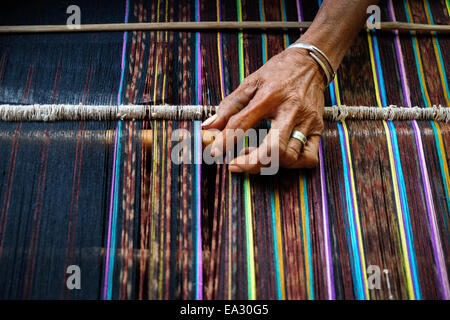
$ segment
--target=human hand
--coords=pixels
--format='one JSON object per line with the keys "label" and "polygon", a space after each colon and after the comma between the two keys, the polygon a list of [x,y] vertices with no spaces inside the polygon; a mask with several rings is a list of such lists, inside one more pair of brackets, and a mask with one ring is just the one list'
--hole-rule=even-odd
{"label": "human hand", "polygon": [[[261,161],[262,157],[270,154],[270,150],[278,149],[280,166],[287,168],[312,168],[318,164],[318,151],[320,138],[323,128],[324,91],[325,87],[324,77],[318,65],[305,49],[299,48],[289,48],[272,58],[263,66],[244,80],[237,89],[228,96],[220,103],[216,115],[206,120],[203,125],[203,129],[214,129],[223,130],[216,136],[211,148],[211,156],[217,156],[226,151],[226,147],[235,144],[240,137],[234,134],[230,134],[231,130],[241,129],[245,131],[255,126],[257,122],[263,119],[271,120],[271,126],[268,134],[258,148],[247,148],[237,157],[229,163],[229,170],[233,172],[240,172],[259,173],[263,167],[271,165]],[[307,138],[307,143],[303,146],[301,141],[291,137],[292,130],[297,130],[303,133]],[[278,139],[273,139],[275,130],[278,130]]]}

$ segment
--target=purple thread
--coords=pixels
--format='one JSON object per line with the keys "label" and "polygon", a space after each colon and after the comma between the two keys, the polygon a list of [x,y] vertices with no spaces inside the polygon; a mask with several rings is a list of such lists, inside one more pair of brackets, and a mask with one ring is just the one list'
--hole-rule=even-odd
{"label": "purple thread", "polygon": [[323,222],[323,226],[325,237],[324,241],[325,245],[326,255],[327,270],[328,290],[328,295],[330,300],[335,300],[335,296],[334,279],[332,262],[331,249],[330,239],[329,232],[328,212],[326,194],[324,167],[323,158],[322,143],[320,140],[319,145],[319,154],[320,168],[321,188],[322,206]]}
{"label": "purple thread", "polygon": [[[202,292],[202,255],[201,226],[201,203],[200,199],[201,195],[200,185],[201,169],[202,144],[201,137],[201,128],[200,123],[201,122],[197,121],[198,130],[196,134],[197,138],[197,187],[197,255],[197,273],[198,277],[197,282],[197,296],[198,300],[202,300],[203,297]],[[201,66],[202,62],[201,55],[201,50],[200,33],[197,33],[197,41],[196,45],[197,49],[197,100],[198,104],[202,104],[202,79]],[[200,22],[200,4],[199,0],[196,0],[196,20]]]}
{"label": "purple thread", "polygon": [[[378,86],[380,89],[382,85],[381,80],[379,68],[381,68],[382,67],[377,65],[377,59],[374,59],[376,75],[376,79]],[[403,201],[401,199],[400,202],[400,206],[401,214],[402,216],[404,221],[406,220],[406,216],[405,212],[406,212]],[[400,169],[397,162],[395,160],[394,162],[394,169],[396,173],[397,180],[397,184],[398,184],[398,180]],[[407,253],[409,261],[411,261],[411,254],[410,256],[411,249],[409,241],[406,242],[407,249]],[[404,222],[403,224],[403,229],[406,236],[407,234],[408,240],[409,238],[409,234],[406,228],[406,226]],[[375,45],[373,37],[370,37],[372,44],[372,48],[375,48]],[[415,288],[414,283],[414,281],[412,281],[413,285],[413,288]],[[387,104],[387,101],[382,101],[386,104]],[[388,131],[390,132],[391,131],[388,126]],[[370,32],[372,31],[367,31]]]}
{"label": "purple thread", "polygon": [[[304,20],[303,15],[301,3],[301,0],[297,0],[296,3],[297,7],[297,11],[299,22],[302,22]],[[303,30],[303,28],[300,28],[300,30]]]}
{"label": "purple thread", "polygon": [[[330,300],[335,300],[335,295],[334,278],[332,262],[330,238],[329,233],[328,210],[327,206],[326,192],[324,171],[323,158],[322,146],[322,142],[320,140],[319,145],[319,155],[320,167],[321,189],[322,204],[323,226],[325,237],[324,241],[326,254],[327,272],[328,292],[328,296]],[[297,8],[298,19],[300,22],[303,21],[303,13],[301,7],[301,0],[296,0]],[[303,27],[299,30],[303,31]]]}
{"label": "purple thread", "polygon": [[[376,65],[376,69],[375,67],[376,73],[378,86],[380,89],[382,85],[381,80],[379,68],[381,68],[382,67],[377,65],[377,59],[373,59]],[[400,201],[401,213],[402,216],[404,221],[406,221],[406,210],[403,201]],[[407,248],[407,252],[408,258],[411,263],[412,260],[411,254],[411,249],[410,242],[408,241],[406,243]],[[397,178],[397,182],[398,184],[398,180],[400,169],[397,162],[395,160],[394,162],[394,169],[396,173]],[[406,236],[407,234],[407,236],[409,240],[409,233],[405,224],[404,222],[403,225],[403,229]],[[372,48],[375,48],[373,37],[371,37],[372,44]],[[395,41],[394,40],[396,49],[398,49],[397,42]],[[414,281],[412,281],[414,290],[416,288],[414,284]],[[419,149],[419,145],[416,139],[417,148],[418,147]],[[419,156],[421,159],[421,155],[419,151]],[[384,101],[385,104],[387,104],[387,101]],[[402,80],[402,87],[404,85]],[[420,165],[422,169],[422,162]],[[397,50],[397,56],[399,52]],[[390,132],[390,130],[388,127],[388,131]],[[402,71],[403,75],[405,74]],[[414,127],[414,122],[413,125]]]}
{"label": "purple thread", "polygon": [[[400,74],[403,94],[405,103],[406,103],[407,107],[411,107],[411,104],[409,94],[409,88],[406,82],[405,69],[403,61],[403,57],[401,52],[400,47],[399,39],[397,30],[394,30],[395,38],[394,43],[397,57],[397,61],[400,67]],[[392,3],[393,2],[389,1],[388,6],[389,13],[391,21],[396,21],[395,15],[393,9]],[[417,137],[417,130],[418,130],[416,121],[412,121],[414,132]],[[410,251],[411,251],[409,240],[407,243],[409,260],[411,261]],[[422,168],[422,155],[419,151],[420,164],[421,170]],[[409,232],[407,232],[405,223],[403,227],[405,234],[409,236]],[[412,281],[414,290],[415,293],[417,290],[415,283],[415,281]],[[416,144],[419,149],[420,145],[416,137]],[[406,213],[402,212],[403,217],[404,221],[406,218],[405,214]]]}
{"label": "purple thread", "polygon": [[442,251],[440,250],[440,246],[438,246],[438,241],[440,244],[440,238],[435,229],[437,223],[435,217],[433,200],[430,196],[431,190],[430,190],[428,174],[422,164],[423,158],[423,154],[422,141],[418,131],[415,127],[415,134],[418,148],[419,148],[420,165],[421,169],[423,184],[424,182],[425,191],[427,206],[427,210],[429,222],[433,240],[433,250],[435,257],[435,264],[440,266],[437,269],[444,299],[448,300],[448,281],[444,281],[444,276],[442,271],[444,267],[442,261]]}
{"label": "purple thread", "polygon": [[197,121],[197,130],[196,134],[197,144],[197,187],[196,185],[197,191],[197,219],[198,223],[197,230],[197,272],[198,276],[197,287],[197,296],[200,301],[203,297],[202,294],[203,281],[202,274],[202,250],[201,227],[201,200],[200,202],[201,194],[201,184],[200,180],[201,176],[202,146],[202,139],[201,141],[202,134],[201,130],[200,121]]}
{"label": "purple thread", "polygon": [[[416,145],[419,151],[419,160],[423,182],[425,189],[425,193],[427,205],[427,212],[433,239],[433,249],[436,265],[439,265],[438,272],[443,295],[444,295],[444,299],[448,299],[450,289],[447,280],[444,281],[443,277],[447,278],[447,276],[442,274],[443,269],[445,272],[445,267],[442,262],[442,252],[438,248],[437,240],[440,242],[439,236],[436,232],[435,227],[434,204],[430,196],[431,190],[430,190],[428,173],[425,167],[426,166],[425,161],[422,140],[420,134],[420,129],[415,119],[412,123],[416,140]],[[406,81],[405,70],[402,53],[400,49],[400,43],[397,30],[395,33],[395,45],[397,56],[397,60],[400,67],[400,73],[404,98],[408,108],[411,107],[411,103],[409,95],[410,91],[409,87]],[[392,0],[388,0],[388,5],[389,13],[392,21],[396,21],[395,12],[394,12]]]}

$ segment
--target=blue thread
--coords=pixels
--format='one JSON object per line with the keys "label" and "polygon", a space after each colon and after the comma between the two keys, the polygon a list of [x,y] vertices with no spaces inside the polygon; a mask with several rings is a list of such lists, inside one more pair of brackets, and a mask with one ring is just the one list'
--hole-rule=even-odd
{"label": "blue thread", "polygon": [[[417,299],[420,299],[421,295],[417,275],[417,265],[414,247],[412,230],[411,226],[408,202],[407,198],[406,189],[403,173],[396,132],[395,126],[391,121],[387,121],[387,124],[391,139],[391,143],[394,155],[394,164],[397,175],[397,182],[400,192],[400,199],[406,232],[407,234],[408,248],[408,253],[412,266],[412,276],[414,283],[414,289]],[[374,45],[375,61],[375,65],[379,79],[378,80],[383,106],[387,106],[387,98],[385,85],[379,50],[377,38],[374,30],[372,30],[372,37]]]}
{"label": "blue thread", "polygon": [[272,227],[272,231],[274,242],[274,258],[276,273],[277,295],[277,299],[280,300],[281,298],[281,288],[280,273],[278,255],[278,242],[276,232],[276,225],[275,208],[275,204],[274,193],[272,189],[271,192],[270,197],[271,201],[271,205]]}
{"label": "blue thread", "polygon": [[[439,42],[436,36],[436,32],[434,31],[431,33],[434,35],[433,39],[435,42],[437,48],[438,58],[440,60],[440,64],[442,67],[441,69],[442,71],[444,82],[443,81],[444,88],[446,91],[448,98],[450,95],[450,93],[447,81],[447,76],[446,71],[444,65],[442,54]],[[428,0],[425,1],[425,2],[430,19],[430,23],[434,25],[435,24],[434,20]]]}
{"label": "blue thread", "polygon": [[[343,162],[345,190],[346,194],[347,213],[349,222],[350,235],[352,247],[354,275],[354,280],[356,284],[355,289],[356,298],[362,301],[365,297],[365,294],[363,288],[361,273],[357,271],[362,269],[359,254],[359,248],[357,242],[357,237],[355,233],[355,221],[353,221],[354,215],[355,214],[351,198],[350,189],[350,183],[348,179],[349,173],[348,163],[346,159],[346,154],[344,138],[345,140],[342,124],[338,123],[337,126],[338,126],[340,142],[341,146],[341,151]],[[356,256],[353,254],[356,253]]]}
{"label": "blue thread", "polygon": [[311,300],[314,300],[313,278],[312,265],[311,245],[310,240],[310,235],[309,216],[308,197],[306,187],[306,178],[303,174],[302,180],[303,178],[303,184],[304,186],[303,191],[305,202],[305,226],[307,238],[307,248],[308,260],[310,264],[309,273],[308,277],[309,277]]}
{"label": "blue thread", "polygon": [[[124,39],[122,55],[121,74],[120,84],[119,88],[118,97],[118,105],[121,105],[122,101],[121,102],[121,98],[123,87],[124,76],[125,70],[125,59],[126,61],[125,55],[127,44],[127,36],[128,32],[126,30],[124,34]],[[129,7],[129,1],[127,0],[126,3],[126,8],[125,23],[128,23]]]}
{"label": "blue thread", "polygon": [[394,162],[397,170],[398,183],[400,188],[400,192],[401,202],[404,209],[404,215],[403,213],[405,228],[406,228],[408,245],[409,247],[409,254],[412,266],[412,278],[413,278],[416,297],[417,299],[421,299],[421,292],[418,280],[418,275],[416,257],[415,253],[414,244],[412,240],[413,236],[407,199],[406,190],[403,173],[398,146],[396,131],[395,127],[392,122],[388,121],[388,128],[391,134],[393,148],[395,160]]}
{"label": "blue thread", "polygon": [[119,119],[118,123],[117,140],[117,148],[116,161],[115,176],[113,204],[113,217],[112,221],[111,244],[111,249],[109,266],[108,283],[107,300],[111,300],[112,296],[113,274],[115,251],[116,233],[116,229],[118,205],[118,198],[119,180],[120,164],[121,142],[121,122]]}
{"label": "blue thread", "polygon": [[[284,17],[283,21],[286,21],[287,14],[286,13],[286,9],[285,0],[282,0],[282,5],[283,17]],[[288,46],[290,45],[289,36],[285,34],[286,44]]]}

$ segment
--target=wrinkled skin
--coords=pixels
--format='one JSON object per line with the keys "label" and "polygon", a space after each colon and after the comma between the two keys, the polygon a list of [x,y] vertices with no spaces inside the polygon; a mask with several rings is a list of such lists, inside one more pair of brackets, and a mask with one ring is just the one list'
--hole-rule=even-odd
{"label": "wrinkled skin", "polygon": [[[233,135],[227,134],[227,129],[241,129],[245,131],[255,126],[257,122],[263,119],[270,120],[271,124],[269,134],[258,148],[247,148],[229,164],[229,170],[233,172],[240,172],[259,173],[263,165],[258,161],[271,147],[279,150],[279,165],[286,168],[312,168],[318,164],[318,152],[320,137],[323,127],[324,92],[325,86],[324,76],[319,66],[309,55],[307,50],[300,48],[288,48],[269,60],[266,64],[245,79],[240,86],[220,103],[215,120],[204,127],[204,129],[215,129],[222,130],[216,137],[211,149],[214,157],[224,152],[229,139],[237,140]],[[305,146],[298,140],[290,137],[293,130],[297,130],[303,133],[307,138]],[[274,130],[279,130],[279,139],[270,139]]]}
{"label": "wrinkled skin", "polygon": [[[265,158],[268,150],[279,151],[279,165],[286,168],[313,167],[318,164],[318,154],[320,135],[323,129],[322,117],[324,105],[324,94],[325,84],[323,72],[314,59],[309,56],[307,50],[299,48],[288,48],[268,61],[265,65],[245,79],[242,84],[221,103],[216,116],[206,120],[203,127],[207,129],[222,129],[213,144],[211,154],[217,157],[224,151],[222,146],[228,146],[237,139],[225,129],[240,129],[247,130],[263,119],[271,120],[271,130],[259,148],[247,148],[228,165],[231,172],[242,172],[259,173],[263,167],[258,161]],[[333,70],[337,70],[351,44],[365,23],[372,6],[380,0],[324,0],[313,22],[299,40],[317,47],[326,55]],[[299,140],[290,137],[293,130],[301,131],[308,139],[304,147]],[[279,132],[279,139],[271,138],[276,136]]]}

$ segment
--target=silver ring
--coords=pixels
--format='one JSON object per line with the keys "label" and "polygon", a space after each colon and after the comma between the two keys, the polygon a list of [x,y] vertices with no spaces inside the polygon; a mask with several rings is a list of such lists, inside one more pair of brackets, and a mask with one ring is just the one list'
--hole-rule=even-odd
{"label": "silver ring", "polygon": [[291,134],[291,137],[296,139],[300,141],[304,145],[306,144],[307,140],[306,136],[300,131],[296,130],[293,130]]}

